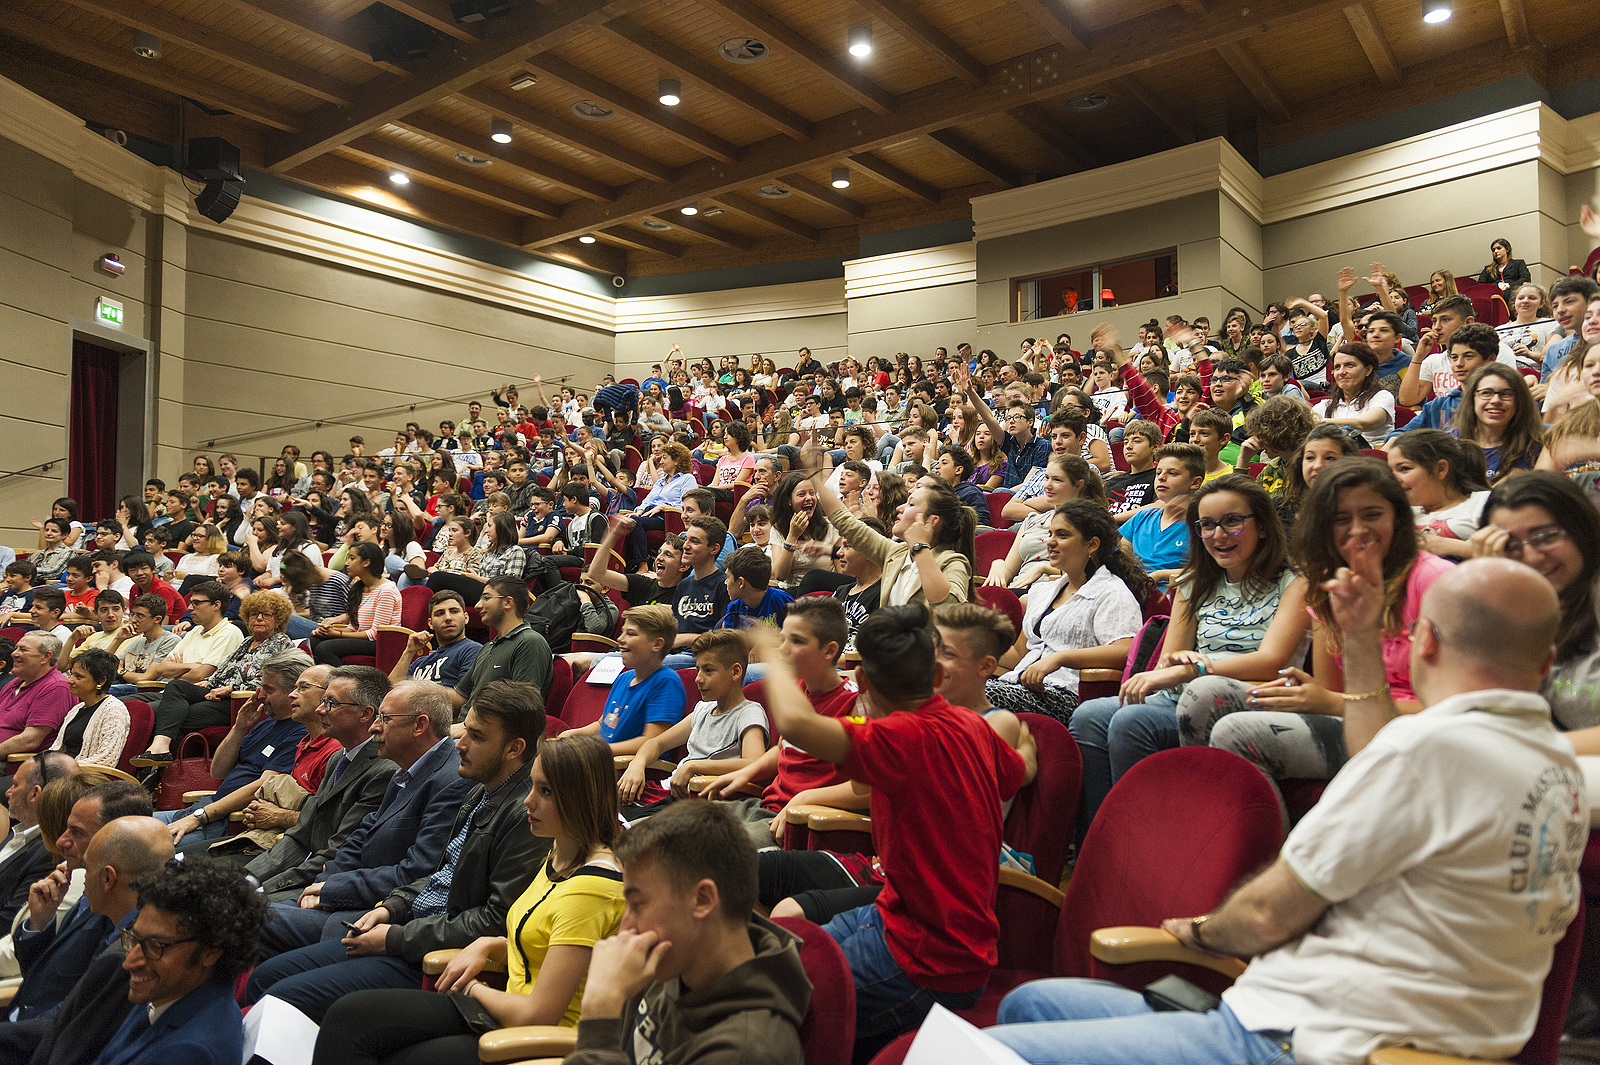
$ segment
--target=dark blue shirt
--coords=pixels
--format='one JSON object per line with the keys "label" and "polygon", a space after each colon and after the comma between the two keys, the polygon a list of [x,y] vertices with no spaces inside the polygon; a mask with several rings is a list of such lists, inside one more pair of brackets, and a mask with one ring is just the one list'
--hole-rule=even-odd
{"label": "dark blue shirt", "polygon": [[701,580],[689,573],[673,589],[676,595],[673,605],[680,633],[701,633],[717,626],[729,605],[725,571],[719,568]]}
{"label": "dark blue shirt", "polygon": [[451,688],[469,671],[482,647],[480,643],[467,638],[463,638],[447,646],[435,650],[414,660],[408,670],[408,679],[428,681]]}
{"label": "dark blue shirt", "polygon": [[1052,447],[1048,439],[1035,434],[1026,445],[1019,444],[1013,435],[1008,432],[1002,436],[1001,447],[1007,459],[1007,469],[1002,485],[1004,489],[1012,488],[1019,484],[1033,468],[1045,465],[1051,455]]}
{"label": "dark blue shirt", "polygon": [[224,796],[257,780],[264,771],[290,772],[294,765],[297,743],[306,736],[305,726],[291,718],[279,720],[264,718],[247,733],[242,742],[238,759],[233,769],[226,775],[218,789],[218,796]]}

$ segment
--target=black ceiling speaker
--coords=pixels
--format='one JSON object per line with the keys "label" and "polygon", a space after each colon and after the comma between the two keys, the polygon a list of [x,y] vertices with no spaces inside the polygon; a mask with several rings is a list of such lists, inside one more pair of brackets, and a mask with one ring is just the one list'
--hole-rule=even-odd
{"label": "black ceiling speaker", "polygon": [[208,181],[205,187],[196,198],[196,206],[203,216],[217,223],[223,222],[230,217],[240,201],[244,182],[242,178]]}
{"label": "black ceiling speaker", "polygon": [[240,150],[237,146],[219,137],[189,138],[186,147],[186,161],[185,174],[208,182],[240,178]]}
{"label": "black ceiling speaker", "polygon": [[425,24],[380,2],[371,5],[349,20],[354,26],[364,28],[370,36],[368,51],[373,61],[397,63],[423,59],[429,54],[435,35]]}

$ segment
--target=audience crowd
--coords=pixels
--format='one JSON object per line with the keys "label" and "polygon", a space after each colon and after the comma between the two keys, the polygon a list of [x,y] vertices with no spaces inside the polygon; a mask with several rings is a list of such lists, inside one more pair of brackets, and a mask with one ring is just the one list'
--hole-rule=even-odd
{"label": "audience crowd", "polygon": [[[430,428],[411,421],[380,449],[353,435],[346,452],[200,455],[172,484],[154,478],[103,516],[58,498],[31,551],[8,551],[0,597],[0,750],[13,770],[0,863],[0,975],[17,977],[0,1029],[6,1059],[39,1063],[479,1062],[487,1044],[563,1029],[569,1062],[801,1062],[814,1000],[802,917],[838,944],[855,982],[855,1060],[866,1062],[941,1006],[970,1016],[1028,1061],[1358,1063],[1383,1044],[1475,1057],[1512,1057],[1532,1036],[1553,954],[1583,901],[1579,878],[1600,758],[1600,287],[1577,271],[1542,290],[1504,239],[1477,275],[1441,269],[1413,289],[1381,265],[1339,271],[1334,289],[1192,322],[1176,314],[1137,329],[1027,339],[1016,353],[937,347],[928,357],[689,359],[675,346],[647,378],[501,388]],[[1114,800],[1161,751],[1198,746],[1232,752],[1280,801],[1278,856],[1203,913],[1148,913],[1165,956],[1250,961],[1221,998],[1064,977],[1027,981],[983,1006],[1003,963],[1002,869],[1060,879],[1093,861]],[[1078,822],[1051,825],[1070,868],[1036,866],[1039,838],[1009,815],[1075,749]],[[794,829],[817,815],[871,829],[865,854],[796,847]],[[1567,1029],[1594,1034],[1598,960],[1584,956]]]}

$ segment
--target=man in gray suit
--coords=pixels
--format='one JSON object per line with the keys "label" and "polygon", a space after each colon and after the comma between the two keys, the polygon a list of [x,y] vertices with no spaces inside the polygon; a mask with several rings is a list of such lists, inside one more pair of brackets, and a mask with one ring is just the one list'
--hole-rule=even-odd
{"label": "man in gray suit", "polygon": [[316,792],[303,805],[297,822],[268,851],[250,860],[246,870],[259,881],[271,900],[294,902],[367,815],[377,810],[397,765],[379,754],[372,733],[378,710],[391,687],[388,677],[371,666],[340,666],[329,673],[319,712],[323,733],[337,739],[344,749],[326,770]]}
{"label": "man in gray suit", "polygon": [[293,901],[273,903],[271,919],[262,930],[261,959],[346,934],[338,919],[353,920],[379,903],[391,890],[432,872],[438,865],[459,808],[475,784],[458,773],[460,757],[449,734],[455,711],[447,688],[429,682],[406,681],[394,686],[383,700],[371,728],[375,753],[401,767],[391,777],[382,801],[343,842],[319,874]]}

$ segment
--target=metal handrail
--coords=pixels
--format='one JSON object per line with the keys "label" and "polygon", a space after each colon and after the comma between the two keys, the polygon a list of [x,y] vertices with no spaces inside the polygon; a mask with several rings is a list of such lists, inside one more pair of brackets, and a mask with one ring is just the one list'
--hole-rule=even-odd
{"label": "metal handrail", "polygon": [[36,470],[47,473],[54,465],[67,461],[65,457],[36,464],[16,471],[0,471],[0,481],[10,477],[25,475]]}

